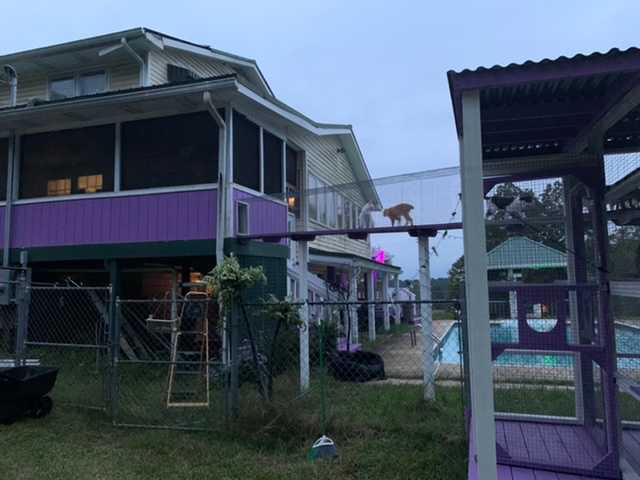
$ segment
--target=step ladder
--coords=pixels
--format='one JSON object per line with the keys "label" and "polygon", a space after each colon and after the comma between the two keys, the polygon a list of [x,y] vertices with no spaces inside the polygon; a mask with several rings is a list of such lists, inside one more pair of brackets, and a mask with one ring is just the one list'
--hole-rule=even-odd
{"label": "step ladder", "polygon": [[179,315],[173,319],[166,320],[149,317],[147,320],[148,327],[152,325],[157,329],[162,328],[171,333],[171,352],[166,399],[167,408],[183,407],[204,408],[210,405],[209,339],[208,330],[208,295],[203,292],[190,292],[185,295]]}

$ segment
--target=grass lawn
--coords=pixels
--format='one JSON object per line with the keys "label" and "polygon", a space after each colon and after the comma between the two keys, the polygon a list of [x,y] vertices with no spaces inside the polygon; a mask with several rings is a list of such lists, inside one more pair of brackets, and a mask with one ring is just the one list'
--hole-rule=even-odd
{"label": "grass lawn", "polygon": [[414,478],[449,479],[466,478],[466,449],[459,388],[440,388],[437,402],[428,405],[421,398],[421,388],[411,386],[338,384],[331,381],[329,388],[329,434],[336,442],[340,456],[337,460],[312,463],[307,460],[308,449],[319,433],[319,414],[316,398],[284,403],[269,409],[250,409],[245,405],[233,433],[220,427],[214,432],[192,432],[113,427],[105,413],[62,405],[56,406],[50,416],[41,420],[24,419],[11,426],[0,426],[0,470],[2,479],[212,479],[405,479]]}

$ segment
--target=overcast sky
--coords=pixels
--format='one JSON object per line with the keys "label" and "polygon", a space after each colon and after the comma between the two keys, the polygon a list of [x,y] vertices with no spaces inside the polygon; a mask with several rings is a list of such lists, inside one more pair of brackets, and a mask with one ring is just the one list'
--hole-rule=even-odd
{"label": "overcast sky", "polygon": [[[288,0],[222,2],[214,0],[147,1],[102,0],[4,1],[0,22],[2,29],[0,52],[8,53],[140,26],[144,26],[199,43],[256,59],[277,97],[318,121],[352,123],[373,177],[377,177],[458,164],[457,143],[446,77],[446,70],[518,62],[640,45],[638,30],[640,1],[617,1],[564,0],[431,2],[425,1],[326,0],[322,1]],[[434,275],[445,275],[450,261],[439,257],[434,266]]]}

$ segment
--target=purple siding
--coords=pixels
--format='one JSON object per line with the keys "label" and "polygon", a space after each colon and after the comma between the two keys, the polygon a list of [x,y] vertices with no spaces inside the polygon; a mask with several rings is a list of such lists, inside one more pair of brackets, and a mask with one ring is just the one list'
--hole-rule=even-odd
{"label": "purple siding", "polygon": [[[12,248],[101,244],[214,239],[216,230],[216,190],[211,190],[193,191],[119,197],[99,198],[16,205],[13,211]],[[3,220],[5,209],[0,209]]]}
{"label": "purple siding", "polygon": [[234,190],[234,202],[240,200],[248,203],[249,209],[250,235],[261,234],[266,234],[287,231],[287,207],[283,204],[262,195],[253,195],[244,191],[238,190]]}

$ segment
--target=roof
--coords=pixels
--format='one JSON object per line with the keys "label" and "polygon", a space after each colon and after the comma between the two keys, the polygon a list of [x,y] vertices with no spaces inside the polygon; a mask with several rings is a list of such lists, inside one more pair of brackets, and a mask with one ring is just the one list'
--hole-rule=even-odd
{"label": "roof", "polygon": [[493,249],[488,254],[488,270],[517,269],[539,269],[562,268],[567,266],[567,255],[560,251],[526,237],[519,236],[517,237],[511,237]]}
{"label": "roof", "polygon": [[[327,260],[331,259],[344,260],[343,264],[347,265],[356,266],[375,270],[388,271],[392,273],[401,273],[402,269],[398,266],[386,263],[383,264],[375,261],[369,258],[354,254],[339,252],[322,250],[315,248],[309,248],[310,261],[318,263],[324,263],[326,262],[322,262],[323,256]],[[326,263],[331,263],[333,262],[327,261]]]}
{"label": "roof", "polygon": [[213,48],[207,45],[192,42],[145,27],[137,27],[130,29],[96,36],[8,54],[0,56],[0,64],[10,64],[31,59],[89,49],[94,49],[106,46],[118,41],[123,38],[130,42],[142,42],[149,49],[155,49],[173,48],[186,51],[196,55],[210,57],[233,65],[240,70],[260,89],[261,93],[273,98],[274,94],[255,60]]}
{"label": "roof", "polygon": [[[612,49],[605,53],[596,52],[586,55],[579,54],[572,57],[562,57],[506,65],[447,72],[458,135],[462,135],[461,102],[462,92],[479,89],[481,104],[483,153],[486,160],[512,157],[576,151],[582,134],[603,118],[607,111],[640,83],[640,48],[629,48],[625,50]],[[640,145],[640,111],[634,109],[621,120],[605,130],[605,152]]]}

